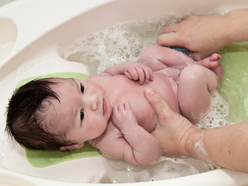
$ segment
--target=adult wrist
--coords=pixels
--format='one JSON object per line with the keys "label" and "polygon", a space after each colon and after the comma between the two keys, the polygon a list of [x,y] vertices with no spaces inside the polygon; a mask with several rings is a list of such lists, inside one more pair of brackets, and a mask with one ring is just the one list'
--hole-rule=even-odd
{"label": "adult wrist", "polygon": [[203,137],[205,132],[206,131],[202,129],[198,129],[197,127],[193,127],[189,130],[188,130],[186,135],[187,135],[185,142],[185,156],[188,157],[194,158],[206,161],[210,160],[209,159],[208,154],[205,148],[204,143]]}
{"label": "adult wrist", "polygon": [[246,41],[248,40],[248,37],[246,33],[248,28],[247,18],[248,14],[248,9],[234,9],[232,10],[223,16],[224,20],[224,25],[222,25],[226,28],[225,31],[226,36],[225,34],[226,39],[223,38],[224,42],[225,40],[227,45],[228,44]]}

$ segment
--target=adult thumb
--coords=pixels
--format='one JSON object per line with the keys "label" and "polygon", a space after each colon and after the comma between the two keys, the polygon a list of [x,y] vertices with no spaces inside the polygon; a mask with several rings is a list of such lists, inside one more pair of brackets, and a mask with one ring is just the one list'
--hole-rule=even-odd
{"label": "adult thumb", "polygon": [[178,39],[177,33],[166,33],[164,34],[163,34],[159,36],[158,35],[157,42],[158,44],[164,46],[169,47],[173,47],[177,46],[178,47],[182,47],[184,46],[180,39],[179,37]]}
{"label": "adult thumb", "polygon": [[174,113],[163,98],[162,97],[161,95],[156,92],[151,87],[147,87],[149,88],[146,88],[145,93],[146,98],[151,105],[154,109],[156,113],[158,116],[159,120],[165,120],[170,118]]}

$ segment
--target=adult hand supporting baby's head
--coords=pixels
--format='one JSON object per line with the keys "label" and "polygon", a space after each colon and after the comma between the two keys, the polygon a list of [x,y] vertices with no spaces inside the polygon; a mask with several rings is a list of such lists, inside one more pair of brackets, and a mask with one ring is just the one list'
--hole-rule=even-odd
{"label": "adult hand supporting baby's head", "polygon": [[191,124],[187,119],[171,110],[171,109],[163,98],[151,88],[149,87],[145,90],[145,95],[148,101],[154,109],[158,117],[159,125],[152,133],[152,135],[156,138],[159,143],[162,150],[163,157],[164,156],[171,157],[175,157],[190,156],[190,154],[187,150],[187,144],[188,136],[193,132],[195,131],[190,129],[195,129],[196,127]]}

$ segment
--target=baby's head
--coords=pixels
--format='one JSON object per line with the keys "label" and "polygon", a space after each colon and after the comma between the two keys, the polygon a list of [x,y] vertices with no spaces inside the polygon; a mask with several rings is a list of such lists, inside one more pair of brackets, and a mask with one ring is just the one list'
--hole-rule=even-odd
{"label": "baby's head", "polygon": [[7,110],[7,122],[6,129],[8,133],[12,135],[18,143],[25,147],[29,149],[39,149],[52,150],[59,149],[60,146],[63,146],[66,141],[63,139],[62,135],[55,135],[50,132],[48,128],[46,128],[49,124],[47,123],[46,116],[44,113],[47,109],[50,100],[55,99],[59,101],[58,95],[53,91],[52,86],[56,84],[55,82],[49,79],[42,79],[29,82],[14,92],[9,102]]}
{"label": "baby's head", "polygon": [[83,146],[84,142],[95,138],[101,135],[106,128],[107,123],[111,114],[111,108],[105,97],[105,92],[99,85],[91,82],[73,79],[47,78],[49,79],[45,79],[35,80],[28,83],[16,90],[10,100],[7,110],[7,122],[6,131],[14,137],[17,142],[28,149],[41,150],[61,150],[77,148]]}

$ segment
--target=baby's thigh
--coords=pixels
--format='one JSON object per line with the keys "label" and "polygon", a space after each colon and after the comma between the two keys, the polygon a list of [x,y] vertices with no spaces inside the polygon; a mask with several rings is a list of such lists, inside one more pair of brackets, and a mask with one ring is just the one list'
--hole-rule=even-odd
{"label": "baby's thigh", "polygon": [[178,98],[180,107],[183,114],[185,116],[192,122],[197,122],[201,116],[203,112],[207,110],[207,109],[210,105],[210,92],[215,89],[217,89],[217,84],[218,86],[216,75],[210,70],[199,65],[192,65],[187,67],[181,72],[179,79],[178,96]]}
{"label": "baby's thigh", "polygon": [[197,91],[193,89],[195,88],[202,85],[203,82],[204,84],[205,74],[205,70],[207,69],[199,65],[191,65],[186,67],[181,71],[181,73],[179,77],[180,86],[185,89],[189,91]]}
{"label": "baby's thigh", "polygon": [[195,64],[193,65],[187,66],[187,67],[183,69],[180,75],[179,80],[180,85],[181,89],[183,89],[188,90],[184,93],[190,92],[188,93],[198,94],[198,92],[200,92],[208,90],[208,92],[212,92],[212,91],[217,89],[218,87],[218,79],[215,73],[209,69],[199,65]]}
{"label": "baby's thigh", "polygon": [[180,74],[180,70],[174,68],[168,67],[166,68],[165,68],[161,70],[160,70],[157,72],[161,72],[171,78],[176,81],[178,81],[179,76]]}

